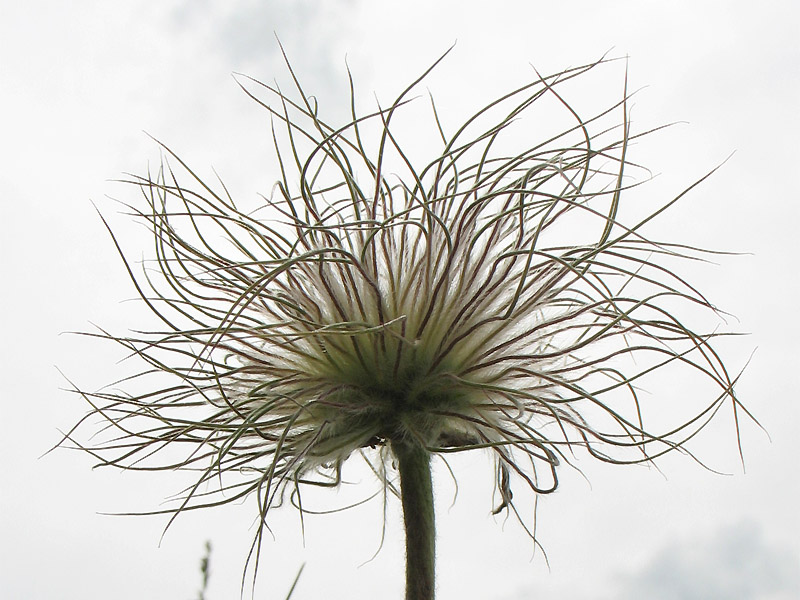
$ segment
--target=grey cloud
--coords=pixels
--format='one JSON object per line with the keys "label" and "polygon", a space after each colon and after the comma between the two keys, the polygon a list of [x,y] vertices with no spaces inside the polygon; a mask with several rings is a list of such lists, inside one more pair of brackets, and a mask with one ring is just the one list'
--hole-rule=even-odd
{"label": "grey cloud", "polygon": [[276,73],[285,73],[275,35],[280,39],[295,70],[303,81],[317,88],[308,91],[313,94],[332,92],[347,99],[347,81],[341,76],[349,41],[356,37],[354,13],[358,10],[360,0],[333,0],[326,2],[314,0],[181,0],[175,4],[170,20],[176,31],[201,35],[216,53],[225,57],[233,70],[241,70],[257,78],[264,77],[270,81]]}
{"label": "grey cloud", "polygon": [[793,552],[767,541],[759,527],[753,522],[745,521],[720,531],[709,539],[672,545],[660,551],[642,571],[617,578],[619,592],[611,597],[620,600],[707,600],[714,599],[737,600],[787,600],[800,597],[800,560]]}

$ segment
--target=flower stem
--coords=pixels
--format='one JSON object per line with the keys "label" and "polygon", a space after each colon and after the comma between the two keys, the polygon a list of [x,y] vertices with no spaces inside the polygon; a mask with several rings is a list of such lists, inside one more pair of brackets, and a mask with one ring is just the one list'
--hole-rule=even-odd
{"label": "flower stem", "polygon": [[401,495],[406,535],[406,600],[434,600],[435,532],[433,495],[429,453],[424,447],[413,441],[405,440],[392,441],[392,450],[397,459],[400,476]]}

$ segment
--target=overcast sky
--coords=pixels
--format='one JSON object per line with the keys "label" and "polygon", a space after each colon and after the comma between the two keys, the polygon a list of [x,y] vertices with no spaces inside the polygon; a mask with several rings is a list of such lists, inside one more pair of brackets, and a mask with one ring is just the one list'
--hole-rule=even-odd
{"label": "overcast sky", "polygon": [[[661,236],[743,253],[692,273],[708,298],[733,315],[731,326],[749,334],[724,347],[732,372],[751,360],[736,391],[769,432],[769,437],[748,422],[742,431],[747,473],[739,464],[732,424],[724,417],[697,442],[694,450],[713,467],[730,475],[715,475],[679,455],[660,462],[661,471],[579,463],[587,478],[568,472],[559,491],[539,502],[538,531],[550,568],[518,527],[491,517],[491,476],[485,456],[469,456],[455,461],[460,493],[452,509],[453,486],[445,470],[437,471],[439,599],[689,599],[784,600],[800,597],[800,483],[796,440],[800,414],[796,380],[800,327],[797,315],[800,199],[796,184],[800,130],[800,47],[796,42],[800,8],[788,1],[495,1],[385,1],[132,0],[124,2],[0,1],[0,301],[6,332],[0,345],[2,485],[0,489],[0,597],[12,600],[188,599],[196,596],[204,540],[214,544],[209,600],[237,598],[253,515],[251,504],[185,516],[162,537],[164,519],[103,516],[98,513],[148,510],[179,489],[173,479],[92,470],[90,457],[62,450],[38,459],[86,410],[57,369],[84,388],[97,389],[125,371],[107,346],[62,332],[89,330],[94,323],[120,333],[140,325],[145,313],[125,300],[135,296],[92,203],[108,217],[135,258],[145,250],[146,238],[106,196],[132,200],[131,192],[110,181],[125,172],[142,172],[160,157],[151,133],[205,173],[218,172],[236,195],[253,200],[276,180],[265,113],[243,94],[230,74],[237,72],[290,85],[275,39],[277,33],[304,84],[334,120],[348,108],[345,57],[353,73],[361,106],[390,99],[457,40],[455,49],[427,84],[450,123],[532,75],[531,65],[545,73],[594,60],[603,55],[628,56],[635,128],[681,122],[631,150],[658,176],[647,192],[667,200],[733,154],[720,170],[661,222]],[[267,545],[257,598],[282,598],[301,563],[307,563],[295,599],[402,598],[402,533],[396,506],[390,506],[384,549],[370,562],[382,539],[380,502],[342,514],[308,519],[304,547],[293,511],[273,512],[275,540]],[[610,68],[601,87],[585,89],[579,101],[591,106],[594,95],[622,89],[623,70]],[[650,391],[666,402],[679,401],[664,389]]]}

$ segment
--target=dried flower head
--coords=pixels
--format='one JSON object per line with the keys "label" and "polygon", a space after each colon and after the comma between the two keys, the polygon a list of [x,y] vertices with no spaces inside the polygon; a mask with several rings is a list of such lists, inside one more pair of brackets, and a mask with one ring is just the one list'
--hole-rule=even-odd
{"label": "dried flower head", "polygon": [[[297,101],[272,86],[245,79],[242,88],[270,112],[282,175],[261,212],[243,212],[223,186],[207,185],[173,153],[158,174],[131,179],[143,191],[148,210],[136,211],[155,236],[155,273],[138,274],[125,262],[141,298],[164,323],[164,330],[133,336],[101,335],[122,344],[149,366],[136,378],[156,378],[139,393],[83,393],[107,424],[109,436],[89,448],[107,466],[148,469],[164,447],[188,446],[184,459],[158,467],[199,470],[196,483],[172,512],[257,497],[262,524],[269,508],[304,485],[338,486],[342,463],[356,452],[367,459],[383,484],[394,490],[392,460],[406,447],[422,448],[427,456],[479,449],[495,454],[499,509],[513,509],[511,483],[517,479],[541,495],[556,490],[558,466],[580,448],[604,462],[644,462],[677,448],[699,431],[724,402],[740,412],[731,377],[711,345],[718,333],[690,329],[681,315],[715,308],[696,290],[667,267],[677,258],[698,258],[701,250],[645,238],[645,225],[678,200],[670,200],[645,217],[625,225],[617,219],[628,181],[630,132],[626,91],[618,103],[584,119],[562,98],[561,86],[605,61],[534,79],[478,111],[452,134],[446,134],[434,107],[430,115],[442,144],[421,167],[402,148],[391,122],[426,73],[387,107],[359,117],[340,127],[329,126],[296,80]],[[637,387],[648,374],[666,367],[698,373],[717,390],[671,431],[651,431],[642,418]],[[561,131],[511,153],[516,127],[530,140],[538,106],[554,100],[573,121]],[[184,171],[180,179],[169,163]],[[259,98],[271,94],[274,105]]]}

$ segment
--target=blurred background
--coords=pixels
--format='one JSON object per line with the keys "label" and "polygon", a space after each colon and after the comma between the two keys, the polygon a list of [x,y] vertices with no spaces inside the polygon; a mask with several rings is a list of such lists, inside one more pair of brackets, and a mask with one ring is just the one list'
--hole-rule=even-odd
{"label": "blurred background", "polygon": [[[800,48],[796,41],[800,10],[792,1],[576,1],[565,3],[515,0],[407,2],[352,0],[130,0],[126,2],[0,1],[0,300],[5,331],[0,349],[0,450],[0,597],[11,600],[106,599],[188,600],[197,597],[205,541],[213,544],[207,600],[236,599],[253,531],[253,503],[183,515],[165,532],[165,517],[125,517],[100,514],[152,510],[186,481],[179,478],[93,470],[90,456],[62,449],[41,457],[87,410],[66,379],[93,391],[132,371],[116,347],[65,332],[93,330],[94,324],[118,333],[152,324],[152,318],[131,299],[136,296],[96,209],[108,219],[132,259],[147,255],[149,238],[108,196],[134,203],[137,191],[110,180],[159,165],[159,148],[146,133],[162,141],[205,176],[217,171],[238,200],[255,205],[277,177],[267,114],[242,92],[230,74],[240,72],[290,90],[292,82],[275,39],[278,35],[306,92],[316,96],[328,121],[343,122],[349,111],[348,64],[355,80],[357,105],[364,111],[389,102],[455,42],[455,48],[419,91],[429,88],[450,131],[485,102],[536,76],[597,60],[600,56],[627,57],[633,132],[675,122],[675,126],[637,142],[628,157],[658,175],[635,196],[663,203],[728,159],[718,171],[654,225],[653,237],[744,253],[683,270],[717,306],[731,314],[726,327],[750,334],[722,344],[723,355],[734,374],[747,366],[737,386],[738,395],[770,433],[744,421],[741,432],[746,468],[741,467],[731,415],[722,415],[691,447],[718,475],[677,454],[659,462],[660,470],[642,467],[614,468],[583,458],[576,462],[585,474],[564,470],[560,490],[538,502],[537,535],[548,560],[513,521],[491,516],[491,463],[479,453],[453,460],[459,494],[445,468],[437,468],[439,598],[525,599],[781,599],[800,598],[800,484],[795,443],[800,413],[795,377],[798,366],[798,192],[795,180],[800,130]],[[403,598],[403,537],[397,502],[390,499],[385,511],[380,500],[344,513],[307,517],[303,529],[293,509],[272,512],[273,534],[263,551],[256,598],[283,599],[300,565],[307,563],[293,599]],[[624,60],[575,88],[570,99],[591,111],[623,93]],[[691,402],[666,379],[648,389],[660,411]],[[359,494],[349,488],[310,500],[319,508],[342,505]],[[430,128],[433,122],[409,122],[407,136],[413,147],[414,126]],[[375,489],[357,468],[348,477]]]}

